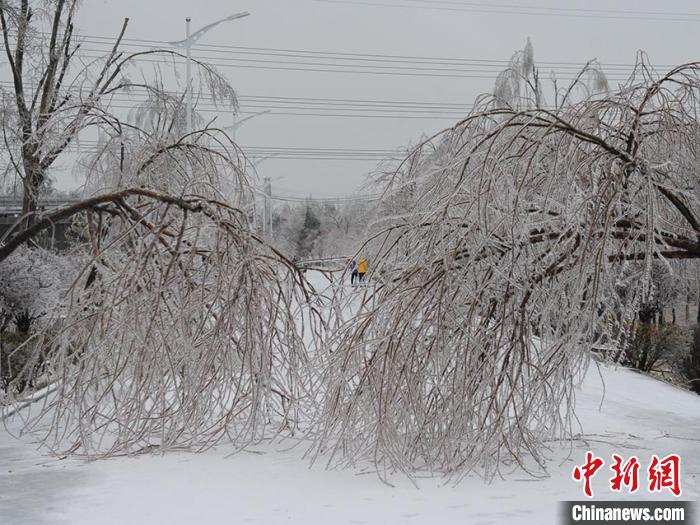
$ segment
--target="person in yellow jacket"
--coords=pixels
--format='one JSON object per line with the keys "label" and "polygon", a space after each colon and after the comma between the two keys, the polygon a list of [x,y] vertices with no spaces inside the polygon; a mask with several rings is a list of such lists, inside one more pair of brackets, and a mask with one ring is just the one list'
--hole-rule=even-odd
{"label": "person in yellow jacket", "polygon": [[364,281],[364,277],[368,269],[368,263],[364,256],[360,256],[358,260],[357,266],[357,270],[359,278],[360,283]]}

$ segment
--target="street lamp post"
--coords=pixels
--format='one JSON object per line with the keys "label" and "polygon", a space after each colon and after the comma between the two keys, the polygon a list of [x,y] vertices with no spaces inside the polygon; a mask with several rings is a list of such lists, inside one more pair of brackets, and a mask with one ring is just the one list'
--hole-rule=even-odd
{"label": "street lamp post", "polygon": [[256,117],[263,115],[272,113],[270,109],[254,113],[240,120],[236,121],[234,112],[234,121],[233,125],[223,128],[226,131],[230,131],[230,135],[231,139],[235,142],[236,135],[236,131],[244,124],[248,121]]}
{"label": "street lamp post", "polygon": [[167,42],[171,45],[175,47],[185,48],[186,54],[186,74],[187,78],[186,107],[186,133],[189,134],[193,131],[192,120],[192,87],[191,64],[191,46],[195,43],[205,34],[216,26],[224,22],[239,19],[249,16],[250,12],[241,12],[221,19],[205,26],[191,34],[190,28],[191,18],[186,17],[186,36],[185,40]]}
{"label": "street lamp post", "polygon": [[185,41],[186,43],[185,47],[186,51],[186,134],[190,134],[192,131],[192,87],[191,64],[191,33],[190,35],[191,17],[186,17],[186,37]]}

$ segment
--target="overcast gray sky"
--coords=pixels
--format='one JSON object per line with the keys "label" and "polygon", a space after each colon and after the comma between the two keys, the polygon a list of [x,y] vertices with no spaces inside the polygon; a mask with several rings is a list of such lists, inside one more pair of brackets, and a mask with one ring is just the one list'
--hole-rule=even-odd
{"label": "overcast gray sky", "polygon": [[[269,159],[259,166],[260,175],[275,178],[274,185],[277,194],[326,196],[350,194],[362,184],[365,176],[378,164],[363,150],[392,150],[449,125],[455,114],[461,114],[477,95],[492,89],[495,73],[494,64],[460,64],[407,61],[400,65],[385,55],[498,61],[507,59],[531,37],[537,62],[583,63],[597,57],[613,79],[622,77],[612,64],[632,64],[637,50],[644,49],[655,64],[676,64],[697,59],[699,17],[686,22],[639,19],[641,11],[700,13],[695,1],[603,1],[501,0],[512,7],[503,9],[477,7],[463,0],[361,0],[344,3],[308,0],[85,0],[79,17],[81,34],[114,36],[125,16],[131,18],[127,38],[167,41],[184,38],[184,17],[191,16],[193,29],[241,10],[251,11],[251,17],[221,25],[206,35],[201,44],[294,50],[281,57],[258,50],[195,49],[195,57],[220,57],[221,69],[242,96],[242,112],[259,111],[268,99],[250,97],[281,97],[274,102],[273,112],[248,121],[236,134],[243,148],[311,148],[304,156],[324,156],[315,149],[338,149],[364,160],[307,160]],[[448,118],[368,118],[372,115],[402,114],[396,104],[369,110],[365,101],[409,102],[455,104],[446,110]],[[517,6],[527,6],[628,11],[615,19],[600,18],[592,11],[571,12],[572,17],[518,14]],[[296,99],[336,99],[364,101],[352,110],[334,103],[317,109],[313,102]],[[382,55],[371,60],[347,60],[354,55],[325,58],[296,51]],[[284,115],[279,113],[310,113],[310,109],[335,116]],[[234,117],[222,114],[221,123],[230,124]],[[352,72],[327,72],[349,66]],[[297,71],[292,68],[321,69],[325,71]],[[414,110],[409,116],[431,116]],[[544,75],[552,66],[540,65]],[[427,72],[410,68],[436,68]],[[418,111],[431,111],[421,105]]]}

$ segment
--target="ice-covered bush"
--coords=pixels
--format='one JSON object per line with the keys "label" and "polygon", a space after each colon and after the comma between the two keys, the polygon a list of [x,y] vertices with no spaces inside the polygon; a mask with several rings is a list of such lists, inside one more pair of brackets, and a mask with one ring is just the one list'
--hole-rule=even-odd
{"label": "ice-covered bush", "polygon": [[40,248],[21,247],[6,259],[0,263],[0,313],[3,330],[11,328],[20,333],[30,333],[38,322],[50,313],[59,318],[55,310],[61,306],[60,298],[73,282],[77,269],[77,259]]}

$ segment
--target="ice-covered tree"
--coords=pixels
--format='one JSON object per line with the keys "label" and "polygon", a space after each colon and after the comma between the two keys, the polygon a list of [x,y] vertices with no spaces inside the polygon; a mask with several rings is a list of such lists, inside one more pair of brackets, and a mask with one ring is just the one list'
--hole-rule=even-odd
{"label": "ice-covered tree", "polygon": [[373,213],[373,203],[359,199],[345,202],[321,201],[308,199],[303,202],[281,204],[273,209],[273,244],[291,257],[295,256],[316,258],[349,256],[354,253],[362,243]]}
{"label": "ice-covered tree", "polygon": [[[24,182],[26,216],[0,242],[0,267],[11,269],[14,255],[59,221],[71,220],[76,234],[73,259],[79,263],[77,274],[45,325],[25,343],[41,350],[7,389],[13,409],[51,450],[95,456],[185,448],[200,450],[225,439],[241,448],[273,432],[297,432],[301,416],[311,399],[307,350],[320,329],[306,282],[287,257],[260,239],[249,227],[247,214],[237,204],[249,189],[245,157],[225,133],[206,125],[183,137],[181,96],[171,96],[156,79],[135,85],[124,75],[125,64],[139,54],[125,56],[118,50],[125,24],[111,54],[87,73],[70,67],[81,62],[72,22],[79,1],[36,2],[53,23],[48,33],[31,25],[37,20],[28,1],[0,3],[4,34],[14,77],[15,122],[20,132],[9,141],[22,151],[12,162]],[[49,165],[81,131],[92,125],[100,127],[98,148],[83,164],[88,167],[90,195],[66,207],[45,211],[36,209],[36,187],[46,178]],[[148,102],[127,115],[111,111],[110,94],[128,86],[141,89],[148,94]],[[214,69],[202,64],[200,68],[210,95],[235,101],[233,89]],[[23,388],[40,374],[52,393],[21,411]],[[13,127],[4,127],[7,138]]]}
{"label": "ice-covered tree", "polygon": [[[496,98],[482,98],[469,116],[420,147],[441,154],[425,156],[415,169],[416,208],[378,224],[365,249],[371,253],[377,288],[333,336],[327,369],[325,407],[320,417],[316,449],[342,464],[369,458],[385,470],[441,472],[458,478],[474,468],[493,476],[505,462],[528,468],[545,465],[545,440],[570,433],[575,381],[587,365],[589,349],[618,348],[637,310],[619,299],[615,289],[627,261],[643,261],[648,269],[639,276],[639,287],[650,287],[652,260],[687,260],[700,258],[700,200],[692,188],[698,170],[699,124],[696,109],[700,100],[700,64],[686,64],[657,77],[641,62],[628,84],[619,91],[578,100],[569,97],[552,110],[534,106],[506,107]],[[396,176],[396,191],[404,191],[403,178]]]}
{"label": "ice-covered tree", "polygon": [[302,257],[307,257],[313,253],[315,244],[319,239],[321,231],[321,224],[315,212],[311,203],[307,202],[303,209],[303,223],[296,240],[297,254]]}
{"label": "ice-covered tree", "polygon": [[[0,4],[0,24],[7,63],[11,77],[11,89],[0,88],[2,106],[2,129],[6,154],[11,168],[5,178],[17,177],[22,183],[24,225],[29,227],[36,219],[39,193],[50,177],[49,171],[59,157],[88,129],[101,130],[109,136],[119,135],[123,129],[110,106],[114,95],[132,90],[143,90],[161,101],[168,96],[146,81],[128,79],[127,70],[134,60],[149,55],[179,56],[174,51],[158,50],[125,53],[120,49],[129,19],[124,21],[115,38],[113,48],[105,57],[84,61],[75,25],[75,19],[80,0],[3,0]],[[225,80],[211,68],[200,64],[200,71],[215,100],[223,100],[235,106],[234,92]]]}
{"label": "ice-covered tree", "polygon": [[355,254],[362,244],[374,215],[375,210],[373,202],[358,198],[359,199],[336,203],[327,202],[319,209],[319,218],[321,222],[321,236],[318,243],[322,250],[321,256],[337,257]]}
{"label": "ice-covered tree", "polygon": [[540,107],[542,103],[542,89],[539,78],[539,72],[536,66],[534,56],[534,48],[529,37],[524,49],[515,53],[511,58],[509,66],[497,76],[494,89],[494,95],[498,104],[505,107],[522,108]]}
{"label": "ice-covered tree", "polygon": [[[498,74],[496,79],[493,92],[497,106],[521,110],[539,108],[544,108],[546,104],[547,86],[541,79],[541,74],[535,59],[533,43],[528,37],[525,47],[511,57],[508,67]],[[596,60],[592,60],[576,74],[574,82],[565,82],[565,87],[561,89],[553,72],[551,94],[555,107],[565,103],[575,95],[586,97],[594,94],[607,93],[609,89],[608,81],[602,69]]]}

